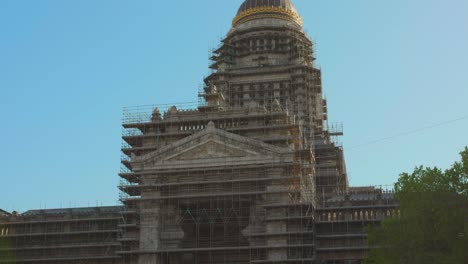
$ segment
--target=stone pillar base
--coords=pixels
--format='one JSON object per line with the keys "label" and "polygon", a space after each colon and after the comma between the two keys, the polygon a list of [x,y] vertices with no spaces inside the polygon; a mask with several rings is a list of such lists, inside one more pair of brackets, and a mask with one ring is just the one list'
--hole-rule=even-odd
{"label": "stone pillar base", "polygon": [[138,259],[138,264],[159,264],[158,258],[157,254],[141,254]]}

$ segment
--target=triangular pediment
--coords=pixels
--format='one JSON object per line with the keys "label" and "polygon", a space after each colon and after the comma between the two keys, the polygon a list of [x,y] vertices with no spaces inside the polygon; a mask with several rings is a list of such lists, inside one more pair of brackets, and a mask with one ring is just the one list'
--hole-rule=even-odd
{"label": "triangular pediment", "polygon": [[230,133],[223,130],[217,129],[212,125],[208,125],[206,129],[188,137],[168,145],[154,152],[132,159],[132,167],[137,170],[175,168],[205,166],[220,166],[220,164],[243,164],[273,162],[276,160],[292,159],[293,151],[288,148],[282,148],[267,144],[260,141]]}
{"label": "triangular pediment", "polygon": [[249,151],[238,147],[233,145],[230,145],[215,139],[209,139],[209,140],[188,148],[185,150],[172,156],[167,158],[166,160],[185,160],[208,159],[233,158],[234,157],[251,157],[261,155],[253,151]]}

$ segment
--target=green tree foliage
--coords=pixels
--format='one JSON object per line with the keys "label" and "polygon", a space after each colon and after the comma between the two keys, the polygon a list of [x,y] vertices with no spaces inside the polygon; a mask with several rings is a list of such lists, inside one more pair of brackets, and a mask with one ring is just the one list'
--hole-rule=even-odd
{"label": "green tree foliage", "polygon": [[461,161],[454,164],[451,168],[444,171],[438,168],[427,168],[419,167],[411,174],[403,173],[395,185],[395,197],[399,203],[400,217],[396,219],[385,219],[380,227],[368,230],[369,236],[369,243],[372,249],[370,255],[369,263],[386,264],[468,264],[468,147],[461,154]]}

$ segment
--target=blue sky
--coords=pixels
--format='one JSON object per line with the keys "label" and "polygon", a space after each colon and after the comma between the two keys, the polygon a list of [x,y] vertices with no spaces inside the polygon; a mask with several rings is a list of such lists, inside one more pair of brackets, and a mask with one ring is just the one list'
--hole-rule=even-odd
{"label": "blue sky", "polygon": [[[241,0],[166,1],[82,0],[69,1],[57,0],[28,1],[24,0],[0,0],[0,110],[2,149],[0,153],[1,178],[0,208],[23,211],[32,208],[107,205],[116,205],[121,139],[121,116],[123,106],[196,101],[197,87],[208,73],[208,51],[217,45],[227,31]],[[330,120],[344,123],[345,133],[343,140],[351,185],[393,184],[402,171],[410,171],[417,165],[448,167],[468,143],[468,118],[429,129],[360,147],[356,146],[416,129],[467,116],[468,82],[468,0],[401,0],[385,1],[363,0],[294,0],[305,22],[304,27],[315,43],[317,63],[322,68],[324,92],[329,102]]]}

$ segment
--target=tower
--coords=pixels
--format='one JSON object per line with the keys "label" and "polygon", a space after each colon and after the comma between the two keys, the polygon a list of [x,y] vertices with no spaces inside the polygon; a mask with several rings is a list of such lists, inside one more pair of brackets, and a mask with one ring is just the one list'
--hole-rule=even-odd
{"label": "tower", "polygon": [[124,118],[125,141],[121,189],[126,210],[123,214],[122,254],[124,261],[131,263],[314,263],[316,256],[314,216],[317,206],[331,196],[347,192],[348,186],[342,151],[330,138],[341,135],[341,131],[330,131],[327,120],[326,100],[322,97],[321,72],[314,65],[313,44],[302,28],[302,19],[290,0],[246,0],[240,7],[230,30],[210,58],[212,74],[208,76],[199,92],[200,103],[196,109],[184,109],[173,105],[163,113],[155,107],[150,115],[136,111],[128,111]]}
{"label": "tower", "polygon": [[322,194],[322,199],[334,194],[347,192],[348,184],[342,149],[334,145],[332,138],[343,134],[341,125],[328,124],[327,102],[322,95],[321,71],[314,66],[313,44],[302,28],[302,19],[291,1],[287,0],[267,0],[261,1],[251,0],[243,3],[239,9],[226,38],[222,40],[221,45],[213,52],[211,68],[214,72],[204,80],[208,87],[201,96],[209,101],[210,92],[209,87],[215,85],[219,91],[226,99],[225,104],[231,107],[240,108],[260,106],[270,110],[278,104],[301,123],[304,148],[313,149],[317,163],[316,170],[317,191]]}

